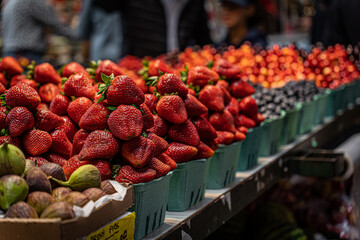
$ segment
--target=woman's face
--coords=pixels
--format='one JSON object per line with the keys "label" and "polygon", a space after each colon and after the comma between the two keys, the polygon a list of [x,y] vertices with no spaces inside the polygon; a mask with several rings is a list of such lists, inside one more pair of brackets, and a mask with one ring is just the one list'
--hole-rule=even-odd
{"label": "woman's face", "polygon": [[245,7],[239,6],[233,3],[224,1],[222,4],[222,19],[227,28],[233,28],[237,26],[247,25],[246,24],[247,18],[251,16],[251,7]]}

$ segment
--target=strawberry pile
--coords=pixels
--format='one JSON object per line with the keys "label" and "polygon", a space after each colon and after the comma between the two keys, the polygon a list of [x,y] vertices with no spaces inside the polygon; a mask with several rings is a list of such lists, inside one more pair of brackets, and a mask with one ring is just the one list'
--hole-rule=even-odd
{"label": "strawberry pile", "polygon": [[[187,84],[198,90],[198,98],[209,110],[208,114],[204,114],[201,120],[209,122],[216,131],[217,139],[209,139],[203,140],[211,146],[217,144],[228,145],[236,141],[241,141],[245,139],[249,128],[253,128],[262,122],[264,119],[258,110],[255,100],[251,96],[255,91],[253,87],[247,82],[242,80],[238,77],[239,69],[236,65],[230,63],[224,59],[217,59],[211,69],[203,66],[199,66],[189,70],[187,77]],[[206,130],[207,134],[212,131]]]}

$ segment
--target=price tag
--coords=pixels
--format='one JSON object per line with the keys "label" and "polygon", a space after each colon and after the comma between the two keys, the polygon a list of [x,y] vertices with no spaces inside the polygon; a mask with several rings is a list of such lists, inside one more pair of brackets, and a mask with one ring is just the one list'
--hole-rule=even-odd
{"label": "price tag", "polygon": [[113,222],[100,229],[95,232],[91,233],[86,239],[87,240],[132,240],[134,239],[135,217],[135,212],[131,212],[133,213],[129,213],[120,219]]}

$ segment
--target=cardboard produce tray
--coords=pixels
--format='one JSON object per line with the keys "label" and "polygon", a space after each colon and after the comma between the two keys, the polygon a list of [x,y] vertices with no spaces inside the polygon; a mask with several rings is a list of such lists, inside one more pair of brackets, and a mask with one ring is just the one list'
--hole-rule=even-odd
{"label": "cardboard produce tray", "polygon": [[50,240],[70,240],[84,237],[102,227],[111,221],[122,215],[122,214],[134,204],[134,194],[132,185],[127,185],[127,191],[122,201],[118,201],[112,200],[94,210],[89,217],[84,218],[80,217],[69,220],[61,221],[61,219],[15,219],[8,218],[0,219],[0,239],[3,240]]}

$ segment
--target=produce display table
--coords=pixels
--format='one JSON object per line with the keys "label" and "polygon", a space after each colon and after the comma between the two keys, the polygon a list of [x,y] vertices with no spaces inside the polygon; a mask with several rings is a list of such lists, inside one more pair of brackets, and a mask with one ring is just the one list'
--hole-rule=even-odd
{"label": "produce display table", "polygon": [[206,190],[204,199],[187,210],[183,212],[173,212],[167,211],[165,217],[165,223],[144,238],[142,239],[203,239],[214,231],[263,193],[270,188],[282,178],[288,176],[290,172],[287,166],[286,157],[291,155],[296,152],[303,150],[308,150],[315,147],[320,148],[331,144],[334,140],[347,131],[356,131],[360,125],[360,105],[356,105],[351,109],[344,112],[338,116],[327,118],[324,124],[314,127],[310,133],[303,135],[294,142],[280,147],[280,151],[275,155],[269,157],[259,158],[259,164],[253,168],[247,171],[237,172],[235,181],[226,188],[211,190]]}

